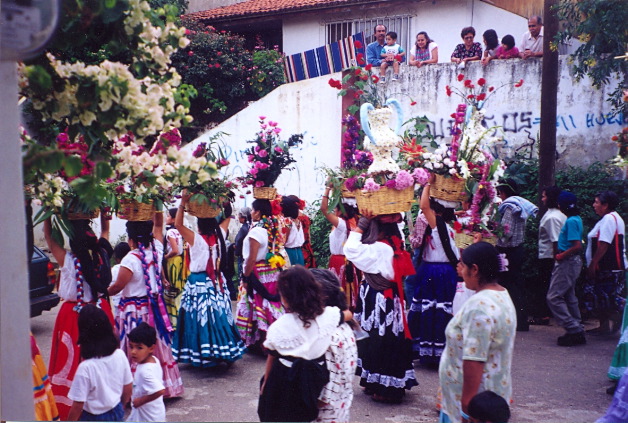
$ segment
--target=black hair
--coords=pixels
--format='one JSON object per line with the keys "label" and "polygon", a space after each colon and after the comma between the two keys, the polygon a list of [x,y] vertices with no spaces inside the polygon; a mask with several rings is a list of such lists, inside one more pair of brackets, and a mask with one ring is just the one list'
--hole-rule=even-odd
{"label": "black hair", "polygon": [[393,31],[388,31],[390,32],[387,32],[386,36],[388,36],[392,38],[393,40],[397,40],[398,35],[397,34],[397,33]]}
{"label": "black hair", "polygon": [[200,235],[208,236],[215,235],[218,241],[219,249],[218,253],[220,261],[220,269],[223,273],[228,272],[227,266],[229,265],[227,258],[227,254],[226,243],[223,236],[222,231],[216,218],[198,218],[197,223]]}
{"label": "black hair", "polygon": [[499,44],[499,42],[497,34],[495,30],[493,29],[488,29],[483,33],[483,37],[486,42],[486,46],[487,50],[490,50],[496,48]]}
{"label": "black hair", "polygon": [[450,222],[455,220],[455,212],[453,208],[446,207],[434,199],[435,198],[430,197],[430,207],[434,212],[436,214],[441,216],[445,222]]}
{"label": "black hair", "polygon": [[487,390],[477,394],[472,398],[468,405],[468,415],[480,422],[507,423],[511,415],[508,403],[504,398],[492,391]]}
{"label": "black hair", "polygon": [[271,217],[272,215],[272,207],[270,201],[266,199],[257,199],[253,201],[252,205],[252,209],[260,212],[261,216]]}
{"label": "black hair", "polygon": [[[359,214],[358,208],[355,206],[350,205],[345,203],[342,204],[342,208],[341,207],[340,202],[336,207],[339,213],[339,217],[341,217],[347,220],[349,220],[355,217]],[[344,213],[343,210],[341,210],[344,209]]]}
{"label": "black hair", "polygon": [[89,359],[97,357],[107,357],[114,353],[119,347],[119,341],[115,334],[111,323],[108,316],[103,310],[92,304],[85,304],[79,313],[78,320],[79,337],[77,342],[80,346],[80,351],[82,359]]}
{"label": "black hair", "polygon": [[340,281],[336,275],[331,271],[327,269],[316,268],[312,268],[309,270],[321,286],[326,306],[335,306],[342,310],[348,309],[346,297],[345,296],[341,289]]}
{"label": "black hair", "polygon": [[542,17],[538,15],[534,15],[529,18],[529,20],[536,18],[537,23],[538,25],[542,25]]}
{"label": "black hair", "polygon": [[501,42],[508,47],[508,50],[512,49],[515,45],[515,41],[513,36],[509,34],[507,35],[506,35],[502,38]]}
{"label": "black hair", "polygon": [[111,275],[109,271],[108,281],[103,279],[107,276],[100,270],[103,265],[109,266],[108,257],[106,259],[101,251],[101,247],[96,236],[90,226],[90,220],[70,220],[70,223],[72,235],[69,241],[70,247],[72,252],[80,264],[83,276],[90,287],[95,299],[98,293],[104,293],[102,288],[103,284],[108,286],[111,281]]}
{"label": "black hair", "polygon": [[375,34],[377,30],[378,25],[379,26],[383,26],[386,31],[387,31],[387,29],[386,25],[382,24],[383,23],[379,23],[374,26],[374,31],[373,33]]}
{"label": "black hair", "polygon": [[505,193],[507,197],[514,196],[518,196],[518,184],[512,178],[508,178],[500,181],[496,187],[496,191]]}
{"label": "black hair", "polygon": [[558,187],[554,185],[546,187],[541,191],[545,192],[546,200],[546,204],[547,208],[558,208],[558,197],[562,190]]}
{"label": "black hair", "polygon": [[145,322],[140,322],[134,329],[129,332],[127,336],[129,341],[132,342],[150,347],[156,344],[157,340],[156,330],[151,326]]}
{"label": "black hair", "polygon": [[429,44],[433,42],[435,40],[432,40],[429,36],[426,31],[421,31],[416,35],[415,40],[415,45],[418,50],[419,48],[418,41],[416,41],[416,37],[417,39],[419,35],[423,35],[426,39],[426,49],[429,49]]}
{"label": "black hair", "polygon": [[310,327],[310,322],[323,313],[325,305],[321,286],[310,272],[304,267],[300,265],[296,265],[280,273],[278,280],[278,289],[281,295],[287,302],[288,311],[296,313],[301,321],[304,323],[304,327]]}
{"label": "black hair", "polygon": [[617,194],[612,191],[608,190],[596,194],[595,197],[603,204],[607,204],[609,209],[614,212],[619,204],[619,200]]}
{"label": "black hair", "polygon": [[168,213],[170,217],[170,218],[174,219],[176,216],[178,209],[176,208],[170,208],[168,209]]}
{"label": "black hair", "polygon": [[384,223],[379,219],[375,218],[370,220],[369,227],[365,230],[363,234],[362,241],[365,244],[373,244],[378,241],[386,238],[390,240],[394,237],[398,237],[401,238],[401,234],[397,223]]}
{"label": "black hair", "polygon": [[283,196],[282,195],[281,206],[284,216],[289,217],[295,219],[298,217],[299,211],[300,200],[297,196],[293,195]]}
{"label": "black hair", "polygon": [[475,37],[476,33],[475,29],[471,26],[467,27],[464,27],[461,31],[461,38],[463,38],[464,40],[465,35],[470,34],[474,35]]}
{"label": "black hair", "polygon": [[484,242],[477,242],[464,249],[461,260],[466,266],[470,267],[475,264],[478,268],[480,283],[478,284],[483,285],[495,281],[500,271],[500,261],[497,250],[491,244]]}
{"label": "black hair", "polygon": [[153,240],[153,236],[152,232],[153,226],[153,221],[128,221],[126,224],[127,233],[130,239],[145,246],[149,246]]}
{"label": "black hair", "polygon": [[114,258],[118,260],[122,260],[130,251],[130,247],[128,243],[124,241],[118,243],[114,249],[113,254]]}

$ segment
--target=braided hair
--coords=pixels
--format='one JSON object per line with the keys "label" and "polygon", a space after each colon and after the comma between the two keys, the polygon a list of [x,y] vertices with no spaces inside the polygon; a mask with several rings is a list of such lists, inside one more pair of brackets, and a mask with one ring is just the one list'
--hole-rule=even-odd
{"label": "braided hair", "polygon": [[227,265],[228,267],[226,243],[218,222],[215,218],[198,218],[197,224],[200,234],[210,247],[209,238],[211,235],[215,235],[219,246],[217,259],[220,259],[220,270],[223,274],[227,271],[228,273]]}
{"label": "braided hair", "polygon": [[71,251],[80,264],[83,277],[90,287],[95,300],[99,293],[106,295],[106,289],[103,291],[103,286],[108,286],[111,281],[111,274],[109,271],[108,281],[106,273],[101,271],[101,266],[109,266],[104,256],[101,251],[101,247],[96,236],[90,226],[90,220],[72,220],[70,223],[72,231],[72,235],[69,241]]}

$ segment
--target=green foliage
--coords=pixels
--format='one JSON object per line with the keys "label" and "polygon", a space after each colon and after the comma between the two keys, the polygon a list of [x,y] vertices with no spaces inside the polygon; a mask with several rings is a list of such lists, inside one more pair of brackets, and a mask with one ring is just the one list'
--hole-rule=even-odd
{"label": "green foliage", "polygon": [[625,0],[561,0],[556,9],[558,18],[563,22],[562,30],[557,34],[554,44],[576,38],[583,43],[571,56],[574,71],[577,77],[588,76],[592,78],[594,86],[599,87],[609,82],[611,76],[616,75],[620,81],[620,86],[610,95],[609,100],[613,105],[616,112],[627,112],[626,104],[621,101],[622,90],[628,88],[628,66],[626,60],[613,58],[625,54],[628,43],[628,31],[625,26],[628,21],[628,10]]}
{"label": "green foliage", "polygon": [[279,86],[285,83],[285,77],[283,69],[283,55],[276,49],[271,50],[257,49],[252,56],[252,61],[253,65],[250,76],[247,77],[250,87],[254,94],[261,98]]}
{"label": "green foliage", "polygon": [[308,207],[307,212],[308,216],[314,216],[311,218],[310,235],[311,243],[318,266],[321,267],[326,268],[328,265],[330,255],[329,244],[329,235],[332,229],[332,225],[326,218],[320,210],[320,200],[317,200]]}
{"label": "green foliage", "polygon": [[172,6],[176,8],[177,12],[177,16],[185,14],[188,8],[189,4],[189,0],[147,0],[152,9],[157,9],[161,7]]}

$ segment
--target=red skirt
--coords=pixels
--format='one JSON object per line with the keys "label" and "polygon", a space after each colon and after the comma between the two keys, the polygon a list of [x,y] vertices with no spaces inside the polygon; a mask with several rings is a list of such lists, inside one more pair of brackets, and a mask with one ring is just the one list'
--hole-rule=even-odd
{"label": "red skirt", "polygon": [[331,255],[329,261],[329,268],[340,280],[342,289],[345,294],[348,305],[352,311],[355,310],[359,291],[359,287],[362,277],[361,272],[343,255]]}
{"label": "red skirt", "polygon": [[[78,302],[64,301],[56,320],[54,329],[48,370],[54,396],[59,414],[60,420],[66,420],[73,401],[68,398],[68,394],[76,371],[80,362],[80,348],[78,344],[79,333],[78,326],[78,312],[73,309]],[[90,304],[97,304],[107,315],[114,328],[115,328],[112,312],[109,302],[100,297],[98,304],[94,301]]]}

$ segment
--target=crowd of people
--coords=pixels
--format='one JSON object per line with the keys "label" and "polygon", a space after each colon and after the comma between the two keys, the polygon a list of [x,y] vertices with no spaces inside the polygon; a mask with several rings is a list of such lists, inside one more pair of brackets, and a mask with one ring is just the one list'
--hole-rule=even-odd
{"label": "crowd of people", "polygon": [[[488,65],[493,59],[504,59],[517,58],[526,59],[543,56],[543,32],[542,17],[533,15],[528,21],[528,31],[522,35],[518,46],[515,45],[515,37],[510,34],[505,35],[500,39],[494,29],[488,29],[482,33],[484,48],[481,43],[475,41],[476,31],[473,26],[465,27],[460,32],[462,43],[457,44],[450,57],[451,62],[462,68],[470,61],[481,61],[482,65]],[[386,72],[389,67],[393,68],[392,81],[399,81],[400,65],[406,61],[406,52],[402,46],[397,43],[398,35],[395,31],[388,31],[386,25],[379,24],[374,27],[374,41],[366,47],[366,62],[374,67],[379,68],[379,82],[383,84],[387,82]],[[409,66],[421,67],[439,62],[439,51],[437,43],[424,31],[420,31],[416,36],[415,42],[410,48],[407,62]]]}
{"label": "crowd of people", "polygon": [[[230,260],[228,228],[232,212],[230,203],[225,203],[220,218],[197,218],[195,231],[183,221],[190,194],[184,191],[178,208],[169,210],[165,229],[163,213],[155,213],[151,221],[130,221],[126,224],[128,241],[110,246],[108,218],[101,216],[101,235],[97,238],[88,220],[73,220],[68,251],[52,235],[51,220],[44,221],[44,234],[50,250],[60,266],[59,294],[64,300],[55,324],[49,367],[49,383],[35,391],[38,416],[43,420],[99,420],[166,421],[164,398],[183,395],[180,363],[202,368],[233,364],[247,352],[268,357],[260,383],[258,413],[261,421],[349,422],[356,375],[363,392],[379,403],[400,404],[407,391],[418,385],[414,364],[438,370],[440,383],[437,404],[441,422],[508,421],[512,396],[511,364],[516,332],[529,330],[529,324],[548,324],[551,316],[566,332],[557,339],[557,346],[585,345],[588,336],[628,330],[622,319],[625,302],[625,223],[616,210],[620,199],[611,190],[596,194],[592,205],[600,219],[583,242],[584,228],[575,194],[553,187],[544,188],[540,206],[546,210],[540,220],[538,240],[539,279],[526,289],[522,280],[526,220],[536,216],[539,208],[519,195],[517,184],[509,178],[498,184],[499,214],[504,231],[494,246],[478,238],[466,248],[456,246],[453,225],[465,216],[464,206],[431,197],[432,176],[421,189],[419,213],[407,239],[411,248],[406,247],[401,213],[381,215],[358,209],[354,199],[345,199],[333,210],[328,209],[331,186],[326,188],[319,208],[332,227],[329,237],[330,260],[325,269],[315,266],[304,202],[295,196],[278,196],[275,200],[259,199],[238,211],[241,227],[234,239],[235,260]],[[616,395],[603,422],[628,412],[623,398],[628,371],[628,344],[621,337],[607,374],[614,383],[608,390]],[[585,334],[580,305],[600,318],[600,327]],[[34,374],[40,382],[47,378],[36,346],[33,342]],[[576,282],[583,268],[583,251],[587,281],[581,302],[576,295]]]}

